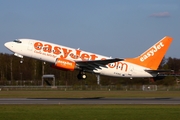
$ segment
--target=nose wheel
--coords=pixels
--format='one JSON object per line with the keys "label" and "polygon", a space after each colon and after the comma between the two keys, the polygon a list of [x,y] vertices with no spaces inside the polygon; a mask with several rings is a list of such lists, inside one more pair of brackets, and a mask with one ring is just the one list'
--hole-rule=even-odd
{"label": "nose wheel", "polygon": [[23,59],[21,59],[20,61],[21,65],[23,63]]}
{"label": "nose wheel", "polygon": [[80,81],[81,79],[84,80],[88,77],[87,76],[84,71],[80,71],[78,75],[77,76],[77,77]]}

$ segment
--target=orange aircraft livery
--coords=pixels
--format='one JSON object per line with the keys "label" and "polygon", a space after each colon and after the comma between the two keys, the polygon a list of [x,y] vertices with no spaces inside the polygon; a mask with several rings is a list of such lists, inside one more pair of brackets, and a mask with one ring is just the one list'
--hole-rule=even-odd
{"label": "orange aircraft livery", "polygon": [[101,75],[103,75],[115,77],[127,77],[131,78],[138,77],[151,77],[155,78],[158,77],[160,71],[162,70],[157,70],[171,43],[173,39],[168,36],[166,36],[163,38],[151,47],[137,57],[133,58],[113,58],[88,52],[78,49],[76,49],[48,42],[32,39],[17,39],[11,42],[9,42],[5,43],[5,46],[10,50],[18,57],[23,58],[23,56],[29,57],[51,63],[53,68],[57,68],[58,69],[74,71],[75,70],[79,70],[79,74],[77,76],[78,79],[86,79],[87,77],[86,72],[89,72]]}

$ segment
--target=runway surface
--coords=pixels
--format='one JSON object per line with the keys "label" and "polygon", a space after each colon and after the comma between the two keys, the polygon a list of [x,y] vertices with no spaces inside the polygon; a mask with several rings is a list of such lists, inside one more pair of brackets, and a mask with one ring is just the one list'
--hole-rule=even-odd
{"label": "runway surface", "polygon": [[1,98],[0,100],[0,104],[180,104],[180,98]]}

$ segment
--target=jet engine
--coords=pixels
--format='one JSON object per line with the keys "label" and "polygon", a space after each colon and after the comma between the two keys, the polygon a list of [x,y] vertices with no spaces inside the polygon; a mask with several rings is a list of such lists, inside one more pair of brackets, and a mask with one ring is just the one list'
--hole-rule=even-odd
{"label": "jet engine", "polygon": [[60,69],[73,71],[76,67],[76,65],[75,61],[68,60],[68,59],[61,58],[57,58],[54,65],[51,66],[54,68]]}

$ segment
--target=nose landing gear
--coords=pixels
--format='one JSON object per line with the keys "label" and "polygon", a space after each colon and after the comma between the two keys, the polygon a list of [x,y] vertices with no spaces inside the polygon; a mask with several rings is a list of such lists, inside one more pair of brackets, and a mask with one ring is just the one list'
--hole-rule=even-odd
{"label": "nose landing gear", "polygon": [[84,71],[80,71],[78,75],[77,76],[78,79],[80,80],[84,80],[88,77],[87,76]]}

